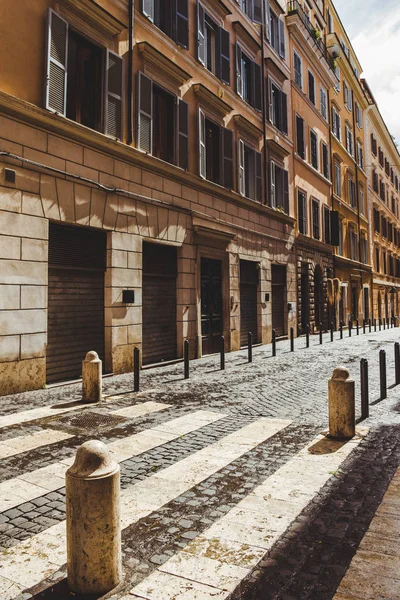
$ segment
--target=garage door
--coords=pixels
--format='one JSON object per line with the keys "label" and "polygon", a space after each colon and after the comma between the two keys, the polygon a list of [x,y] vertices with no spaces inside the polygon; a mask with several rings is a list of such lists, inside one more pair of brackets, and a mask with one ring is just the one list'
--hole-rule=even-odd
{"label": "garage door", "polygon": [[176,248],[157,244],[143,243],[143,303],[142,314],[143,318],[142,335],[143,364],[148,364],[171,360],[177,358],[176,291],[177,259]]}
{"label": "garage door", "polygon": [[257,263],[249,261],[240,261],[240,312],[241,334],[241,346],[246,346],[248,343],[248,333],[251,332],[253,336],[253,343],[257,342],[257,298],[258,276]]}
{"label": "garage door", "polygon": [[82,361],[88,351],[95,350],[104,363],[104,278],[106,247],[106,239],[104,233],[86,229],[50,224],[49,240],[48,319],[48,339],[46,360],[47,379],[48,383],[79,378],[81,374]]}

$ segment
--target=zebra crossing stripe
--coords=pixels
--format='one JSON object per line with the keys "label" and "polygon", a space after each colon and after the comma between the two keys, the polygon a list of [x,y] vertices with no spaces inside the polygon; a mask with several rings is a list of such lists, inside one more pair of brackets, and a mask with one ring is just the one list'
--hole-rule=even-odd
{"label": "zebra crossing stripe", "polygon": [[[154,475],[122,491],[121,498],[121,520],[123,529],[156,510],[175,497],[208,477],[280,431],[292,422],[286,420],[261,418],[228,435],[217,442],[197,452]],[[66,562],[65,531],[65,520],[41,533],[20,543],[7,551],[0,566],[0,577],[26,589],[32,587],[59,569]],[[202,427],[205,423],[205,411],[199,411],[197,421]],[[163,425],[173,431],[176,426],[177,419]],[[210,419],[222,418],[222,414],[208,413]],[[196,412],[188,416],[193,424],[196,417]],[[189,422],[182,421],[187,429]]]}
{"label": "zebra crossing stripe", "polygon": [[0,459],[6,458],[17,455],[24,452],[39,448],[44,445],[49,445],[75,436],[64,432],[53,430],[47,430],[49,429],[35,432],[29,435],[12,438],[0,443]]}

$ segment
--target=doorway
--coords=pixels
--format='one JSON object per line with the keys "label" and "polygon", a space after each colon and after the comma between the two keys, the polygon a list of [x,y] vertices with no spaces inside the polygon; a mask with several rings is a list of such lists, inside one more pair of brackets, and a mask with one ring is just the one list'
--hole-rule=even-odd
{"label": "doorway", "polygon": [[286,334],[285,325],[286,290],[286,266],[272,265],[272,327],[276,332],[276,336],[282,336]]}
{"label": "doorway", "polygon": [[222,280],[222,261],[220,260],[205,258],[201,258],[201,324],[202,346],[202,354],[209,354],[218,352],[220,347],[220,340],[223,331]]}
{"label": "doorway", "polygon": [[317,265],[314,271],[314,309],[315,325],[318,329],[321,322],[323,324],[324,316],[324,303],[323,280],[323,276],[321,266]]}
{"label": "doorway", "polygon": [[241,329],[240,336],[240,340],[241,346],[247,346],[248,342],[248,332],[252,333],[253,344],[257,342],[257,299],[258,277],[258,267],[257,263],[249,261],[241,260],[240,263],[240,325]]}
{"label": "doorway", "polygon": [[301,329],[302,329],[301,333],[306,333],[306,326],[309,325],[310,319],[310,313],[309,290],[309,267],[308,263],[302,263],[301,268]]}

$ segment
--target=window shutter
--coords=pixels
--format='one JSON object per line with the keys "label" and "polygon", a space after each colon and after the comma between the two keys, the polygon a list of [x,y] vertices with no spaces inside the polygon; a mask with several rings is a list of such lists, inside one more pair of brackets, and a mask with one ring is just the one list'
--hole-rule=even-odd
{"label": "window shutter", "polygon": [[262,154],[258,152],[255,152],[255,198],[258,202],[262,203]]}
{"label": "window shutter", "polygon": [[151,79],[146,76],[140,71],[138,74],[138,148],[151,154],[153,149],[152,147],[153,129],[153,83]]}
{"label": "window shutter", "polygon": [[265,35],[268,41],[270,41],[271,37],[270,18],[270,9],[269,0],[265,0]]}
{"label": "window shutter", "polygon": [[297,116],[296,117],[296,130],[297,148],[297,152],[300,157],[304,159],[305,157],[304,133],[304,121],[301,117]]}
{"label": "window shutter", "polygon": [[205,116],[203,112],[199,109],[199,173],[201,177],[206,178],[206,155],[205,134]]}
{"label": "window shutter", "polygon": [[220,79],[225,83],[230,84],[230,35],[227,31],[222,28],[219,28],[220,46]]}
{"label": "window shutter", "polygon": [[279,19],[279,53],[282,58],[285,58],[285,34],[284,21],[281,19]]}
{"label": "window shutter", "polygon": [[189,48],[189,15],[188,0],[176,0],[176,40],[177,44],[185,48]]}
{"label": "window shutter", "polygon": [[262,0],[253,0],[253,22],[260,24],[262,23]]}
{"label": "window shutter", "polygon": [[245,183],[244,152],[244,142],[241,140],[239,140],[239,192],[243,197],[245,194]]}
{"label": "window shutter", "polygon": [[222,133],[223,165],[223,184],[225,188],[229,189],[233,189],[234,185],[233,178],[233,131],[222,127]]}
{"label": "window shutter", "polygon": [[154,23],[155,10],[154,1],[155,0],[142,0],[142,11],[143,15],[147,17],[150,21]]}
{"label": "window shutter", "polygon": [[177,154],[178,162],[178,166],[186,170],[188,169],[189,157],[189,147],[188,143],[189,133],[189,112],[188,103],[178,98],[178,120],[178,150]]}
{"label": "window shutter", "polygon": [[203,8],[199,1],[197,3],[197,27],[198,31],[197,38],[197,57],[200,62],[205,66],[205,13]]}
{"label": "window shutter", "polygon": [[53,11],[49,7],[48,12],[47,53],[46,68],[47,66],[45,104],[46,109],[52,110],[65,116],[66,112],[67,71],[68,44],[68,23]]}
{"label": "window shutter", "polygon": [[242,63],[241,65],[242,57],[242,52],[240,47],[236,42],[235,50],[236,48],[236,90],[237,94],[241,97],[243,97],[242,74]]}
{"label": "window shutter", "polygon": [[276,166],[271,160],[270,165],[270,206],[274,208],[276,207]]}
{"label": "window shutter", "polygon": [[287,105],[287,96],[285,93],[281,92],[281,102],[282,122],[282,129],[281,129],[283,133],[288,134],[288,126]]}
{"label": "window shutter", "polygon": [[268,117],[271,123],[273,122],[273,113],[272,92],[272,84],[271,80],[268,76],[266,82],[267,88],[267,92],[268,112]]}
{"label": "window shutter", "polygon": [[123,58],[109,50],[107,50],[106,61],[105,86],[106,93],[105,104],[105,133],[118,139],[122,139],[122,116],[123,112],[122,108],[123,102]]}
{"label": "window shutter", "polygon": [[289,214],[289,194],[288,175],[288,171],[283,169],[282,168],[283,180],[283,207],[286,214]]}
{"label": "window shutter", "polygon": [[262,105],[261,82],[261,67],[257,63],[253,63],[254,83],[254,88],[253,86],[254,93],[253,102],[253,106],[256,110],[261,111],[262,109]]}

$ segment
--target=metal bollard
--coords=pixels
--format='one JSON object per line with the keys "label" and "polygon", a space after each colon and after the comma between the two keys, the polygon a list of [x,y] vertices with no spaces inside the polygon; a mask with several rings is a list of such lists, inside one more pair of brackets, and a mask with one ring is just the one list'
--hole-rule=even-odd
{"label": "metal bollard", "polygon": [[343,339],[343,323],[344,322],[340,321],[340,339]]}
{"label": "metal bollard", "polygon": [[369,417],[369,394],[368,371],[368,360],[364,358],[360,360],[360,372],[361,394],[361,416],[363,420]]}
{"label": "metal bollard", "polygon": [[371,319],[370,317],[368,321],[369,327],[369,333],[371,333],[372,329],[372,324]]}
{"label": "metal bollard", "polygon": [[110,591],[120,583],[122,575],[120,510],[120,467],[112,458],[106,445],[99,441],[92,440],[85,443],[78,448],[74,464],[66,471],[66,516],[67,538],[67,576],[69,589],[76,594],[88,595],[89,594],[102,595]]}
{"label": "metal bollard", "polygon": [[330,324],[330,337],[332,343],[334,340],[334,325],[332,321]]}
{"label": "metal bollard", "polygon": [[293,352],[294,352],[294,330],[292,326],[290,329],[290,351]]}
{"label": "metal bollard", "polygon": [[377,322],[375,318],[374,320],[374,332],[378,331],[377,330]]}
{"label": "metal bollard", "polygon": [[395,384],[398,385],[400,384],[400,345],[397,341],[394,345],[395,368]]}
{"label": "metal bollard", "polygon": [[272,356],[275,357],[276,355],[276,333],[275,328],[272,332]]}
{"label": "metal bollard", "polygon": [[319,326],[319,342],[321,346],[323,342],[323,336],[322,323],[320,323]]}
{"label": "metal bollard", "polygon": [[386,318],[383,318],[383,329],[386,330]]}
{"label": "metal bollard", "polygon": [[380,371],[380,399],[382,400],[387,398],[387,387],[386,364],[386,354],[385,350],[381,349],[379,353]]}
{"label": "metal bollard", "polygon": [[352,322],[350,319],[348,322],[348,327],[349,337],[353,336],[352,335]]}
{"label": "metal bollard", "polygon": [[381,319],[379,319],[379,331],[381,331]]}
{"label": "metal bollard", "polygon": [[140,390],[140,351],[138,347],[135,347],[134,350],[134,392],[139,392]]}
{"label": "metal bollard", "polygon": [[82,400],[87,403],[93,403],[102,401],[102,363],[96,351],[91,351],[87,353],[85,358],[82,362]]}
{"label": "metal bollard", "polygon": [[250,332],[248,332],[248,362],[251,363],[252,363],[252,333]]}
{"label": "metal bollard", "polygon": [[363,334],[367,333],[366,332],[366,321],[367,320],[363,319]]}
{"label": "metal bollard", "polygon": [[329,423],[329,437],[336,439],[347,439],[352,438],[355,434],[355,381],[349,378],[349,371],[342,367],[334,370],[332,378],[328,380]]}
{"label": "metal bollard", "polygon": [[225,370],[225,340],[224,336],[221,336],[220,341],[220,368],[221,370]]}
{"label": "metal bollard", "polygon": [[184,345],[184,378],[187,379],[189,378],[189,371],[190,351],[190,347],[189,340],[185,340]]}
{"label": "metal bollard", "polygon": [[356,323],[356,332],[358,336],[359,334],[359,321],[357,318]]}
{"label": "metal bollard", "polygon": [[309,335],[310,329],[309,325],[306,325],[306,348],[309,348]]}

